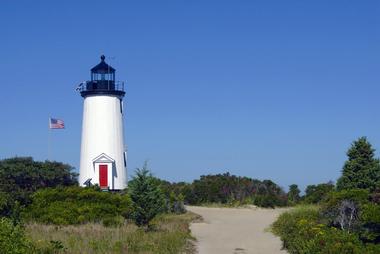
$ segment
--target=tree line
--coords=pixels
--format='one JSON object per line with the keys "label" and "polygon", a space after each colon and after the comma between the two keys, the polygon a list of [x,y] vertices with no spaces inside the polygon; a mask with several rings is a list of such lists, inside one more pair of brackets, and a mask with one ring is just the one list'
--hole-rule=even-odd
{"label": "tree line", "polygon": [[[336,228],[356,235],[359,240],[378,244],[380,234],[380,161],[375,156],[375,151],[366,138],[362,137],[355,141],[347,152],[348,159],[344,164],[341,176],[336,183],[330,182],[307,186],[303,196],[296,184],[290,185],[288,193],[271,180],[262,180],[233,175],[229,173],[204,175],[190,183],[171,183],[153,176],[149,170],[147,164],[137,170],[127,189],[117,193],[103,192],[96,186],[88,188],[78,187],[77,176],[72,166],[64,163],[47,161],[43,162],[35,161],[30,157],[19,157],[0,160],[0,216],[5,229],[22,230],[18,225],[27,222],[34,222],[63,225],[97,222],[107,226],[116,226],[131,220],[137,225],[149,230],[153,227],[150,223],[154,217],[161,213],[185,213],[184,204],[195,205],[204,205],[215,203],[231,206],[244,205],[255,205],[261,207],[292,206],[299,204],[318,204],[322,207],[318,214],[317,222],[329,228]],[[13,240],[2,241],[0,238],[0,245]],[[1,235],[18,235],[8,232]]]}

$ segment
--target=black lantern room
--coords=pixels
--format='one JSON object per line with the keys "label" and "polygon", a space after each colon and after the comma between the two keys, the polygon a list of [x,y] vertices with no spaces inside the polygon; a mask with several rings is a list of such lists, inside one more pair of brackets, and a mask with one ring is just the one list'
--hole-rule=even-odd
{"label": "black lantern room", "polygon": [[101,57],[101,62],[97,65],[91,69],[91,80],[85,82],[80,85],[79,89],[82,97],[90,95],[94,95],[101,94],[106,95],[108,94],[113,95],[124,96],[125,92],[124,91],[124,82],[119,81],[115,81],[115,72],[116,70],[105,62],[105,57],[103,54]]}

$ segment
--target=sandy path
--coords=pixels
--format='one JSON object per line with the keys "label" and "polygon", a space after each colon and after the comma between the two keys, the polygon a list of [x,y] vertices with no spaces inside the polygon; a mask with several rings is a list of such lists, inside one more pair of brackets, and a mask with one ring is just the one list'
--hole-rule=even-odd
{"label": "sandy path", "polygon": [[193,234],[197,239],[197,248],[200,254],[278,254],[287,252],[281,249],[282,244],[281,240],[266,230],[279,214],[285,210],[281,209],[239,208],[210,208],[189,206],[187,209],[202,216],[205,222],[200,223],[192,223],[190,228]]}

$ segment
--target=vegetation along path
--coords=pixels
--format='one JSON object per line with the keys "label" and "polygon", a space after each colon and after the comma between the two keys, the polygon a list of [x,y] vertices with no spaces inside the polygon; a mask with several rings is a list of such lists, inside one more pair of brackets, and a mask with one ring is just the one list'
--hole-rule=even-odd
{"label": "vegetation along path", "polygon": [[197,237],[197,248],[200,254],[273,254],[288,253],[281,249],[282,245],[281,240],[269,232],[268,228],[285,209],[272,209],[250,208],[215,208],[188,206],[188,210],[202,216],[204,221],[200,223],[194,223],[190,226],[193,236]]}

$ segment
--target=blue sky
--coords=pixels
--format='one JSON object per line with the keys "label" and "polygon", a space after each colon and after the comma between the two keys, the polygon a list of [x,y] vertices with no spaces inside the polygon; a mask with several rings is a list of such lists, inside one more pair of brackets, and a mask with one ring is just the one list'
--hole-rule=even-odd
{"label": "blue sky", "polygon": [[376,148],[380,150],[380,1],[374,1],[183,1],[2,1],[0,12],[0,73],[2,77],[0,99],[1,118],[0,133],[0,158],[29,155],[38,160],[45,160],[48,155],[48,133],[47,124],[49,115],[64,119],[68,129],[52,132],[52,158],[78,167],[79,163],[82,104],[82,99],[75,89],[77,84],[89,78],[89,69],[98,63],[100,54],[116,57],[109,63],[117,69],[117,79],[127,81],[125,132],[128,149],[128,163],[129,173],[149,159],[150,167],[156,176],[172,181],[190,181],[204,174],[226,172],[261,179],[271,179],[287,189],[288,184],[297,183],[303,188],[308,185],[337,179],[346,157],[345,153],[353,139],[366,135]]}

